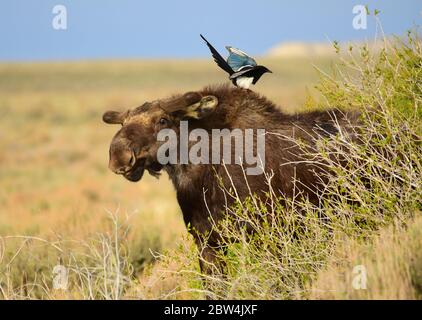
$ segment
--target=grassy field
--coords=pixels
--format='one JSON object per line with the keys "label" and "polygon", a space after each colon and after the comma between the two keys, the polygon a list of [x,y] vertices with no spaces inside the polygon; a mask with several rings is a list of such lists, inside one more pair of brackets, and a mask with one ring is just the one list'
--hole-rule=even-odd
{"label": "grassy field", "polygon": [[[207,85],[226,81],[225,74],[209,60],[91,61],[58,63],[0,64],[0,297],[8,299],[25,298],[146,298],[204,298],[203,291],[197,277],[184,274],[181,269],[194,273],[198,270],[196,256],[182,219],[173,188],[165,175],[158,180],[146,175],[140,183],[131,183],[107,169],[109,144],[117,128],[103,124],[101,118],[103,112],[110,109],[123,110],[137,106],[146,101],[164,97],[170,94],[199,89]],[[416,252],[421,249],[420,219],[415,219],[408,232],[402,228],[388,229],[381,234],[383,241],[365,246],[353,240],[333,249],[324,269],[311,289],[311,298],[418,298],[420,293],[411,282],[420,278],[421,257],[413,259],[406,252]],[[285,113],[293,113],[306,109],[312,104],[307,100],[308,92],[317,97],[313,87],[320,79],[312,64],[327,72],[335,61],[331,58],[307,59],[287,59],[267,58],[260,61],[275,73],[265,76],[254,89],[276,102]],[[377,268],[378,287],[359,293],[350,290],[350,281],[346,279],[349,268],[363,260],[371,268]],[[57,272],[54,267],[61,264],[69,268],[68,290],[54,289]],[[275,294],[249,295],[244,293],[227,297],[277,298],[285,296]],[[385,290],[385,277],[395,278],[390,284],[402,289],[396,296],[393,286]],[[343,88],[345,93],[335,101],[349,101],[354,96],[346,97],[352,90]],[[396,260],[406,266],[384,270],[381,264],[386,261],[385,266],[395,266]],[[339,256],[350,264],[338,265]],[[409,267],[410,261],[416,261],[415,267]],[[304,298],[300,294],[287,297]],[[388,253],[392,249],[394,260]]]}

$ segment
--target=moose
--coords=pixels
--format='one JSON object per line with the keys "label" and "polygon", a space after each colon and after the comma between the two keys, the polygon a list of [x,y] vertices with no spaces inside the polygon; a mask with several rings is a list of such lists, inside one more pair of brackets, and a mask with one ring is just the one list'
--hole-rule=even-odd
{"label": "moose", "polygon": [[[207,234],[207,246],[201,250],[200,266],[203,273],[212,272],[211,267],[219,264],[217,251],[219,247],[220,237],[210,221],[219,221],[227,213],[226,206],[231,205],[231,199],[225,196],[223,186],[236,188],[236,195],[243,200],[252,193],[263,198],[269,187],[265,174],[246,175],[243,163],[174,163],[161,163],[159,157],[159,150],[165,142],[157,139],[161,130],[172,129],[179,137],[181,122],[186,121],[189,125],[189,132],[199,128],[209,132],[216,129],[254,129],[265,129],[265,151],[263,172],[272,172],[271,187],[287,197],[292,197],[296,187],[311,201],[318,204],[319,198],[317,192],[320,181],[318,168],[309,161],[300,161],[302,151],[294,141],[298,139],[312,148],[316,137],[329,136],[336,133],[339,127],[348,125],[347,114],[337,110],[308,112],[294,115],[285,114],[273,103],[266,98],[252,91],[223,85],[207,87],[199,91],[189,92],[146,103],[136,108],[122,112],[108,111],[103,114],[103,121],[109,124],[120,124],[121,128],[112,139],[109,151],[109,167],[114,173],[123,175],[126,179],[135,182],[141,179],[145,171],[154,176],[158,176],[161,170],[167,172],[175,188],[185,224],[191,226],[190,230],[198,246],[202,243],[201,236]],[[210,149],[223,148],[223,144],[209,144]],[[235,155],[233,146],[230,151]],[[256,132],[254,142],[258,139]]]}

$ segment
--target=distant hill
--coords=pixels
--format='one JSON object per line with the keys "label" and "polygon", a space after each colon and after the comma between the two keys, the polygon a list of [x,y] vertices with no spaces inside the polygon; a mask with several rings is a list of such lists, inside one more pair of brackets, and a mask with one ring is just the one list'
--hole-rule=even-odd
{"label": "distant hill", "polygon": [[[302,57],[325,56],[330,56],[336,54],[333,44],[326,42],[322,43],[322,42],[307,43],[303,42],[284,42],[274,46],[267,51],[266,56],[273,57]],[[340,51],[345,51],[349,50],[350,45],[357,46],[362,46],[365,42],[349,42],[345,43],[340,43]],[[372,41],[368,43],[372,49],[380,49],[384,43],[382,41]]]}

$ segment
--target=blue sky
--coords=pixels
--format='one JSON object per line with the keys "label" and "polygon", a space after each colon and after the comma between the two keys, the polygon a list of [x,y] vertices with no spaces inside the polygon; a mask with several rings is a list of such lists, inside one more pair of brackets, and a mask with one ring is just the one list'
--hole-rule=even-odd
{"label": "blue sky", "polygon": [[[121,0],[2,0],[0,4],[0,60],[13,61],[126,58],[203,57],[210,55],[199,36],[201,32],[220,50],[224,50],[224,46],[229,44],[242,49],[251,54],[261,54],[277,43],[284,41],[327,41],[327,38],[340,41],[364,39],[374,36],[375,26],[372,18],[368,19],[368,30],[355,30],[352,26],[353,6],[359,4],[368,4],[370,9],[378,8],[381,12],[381,21],[386,34],[403,34],[409,27],[422,24],[422,0],[367,0],[366,2],[357,0],[296,0],[292,1],[272,0],[214,0],[210,1],[192,0],[152,0],[148,1]],[[52,26],[53,6],[63,4],[67,9],[67,30],[55,30]]]}

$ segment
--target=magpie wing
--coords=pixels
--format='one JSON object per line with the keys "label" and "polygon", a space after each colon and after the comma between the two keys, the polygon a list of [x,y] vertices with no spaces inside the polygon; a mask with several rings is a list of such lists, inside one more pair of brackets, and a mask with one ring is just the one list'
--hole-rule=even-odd
{"label": "magpie wing", "polygon": [[237,71],[235,72],[228,78],[233,79],[234,79],[241,76],[252,76],[247,74],[254,69],[254,66],[250,65],[246,65],[242,67]]}
{"label": "magpie wing", "polygon": [[226,48],[229,52],[230,54],[227,60],[227,62],[232,69],[236,72],[237,71],[241,68],[248,65],[251,66],[256,66],[257,64],[255,60],[244,52],[236,48],[230,47],[231,46],[226,46]]}
{"label": "magpie wing", "polygon": [[233,70],[230,66],[225,60],[217,51],[205,38],[201,33],[201,38],[205,41],[211,52],[215,62],[216,62],[218,66],[231,75],[232,75],[234,71]]}

